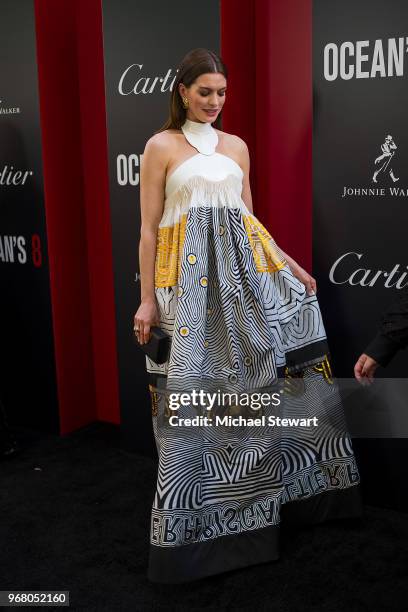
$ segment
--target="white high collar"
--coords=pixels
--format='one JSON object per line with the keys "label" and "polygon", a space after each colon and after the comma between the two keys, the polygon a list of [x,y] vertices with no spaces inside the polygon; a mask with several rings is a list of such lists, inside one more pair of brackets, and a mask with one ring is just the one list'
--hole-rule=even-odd
{"label": "white high collar", "polygon": [[193,121],[186,118],[184,123],[181,128],[187,141],[201,153],[206,155],[210,155],[214,153],[218,142],[218,135],[216,131],[212,126],[210,122],[203,122]]}

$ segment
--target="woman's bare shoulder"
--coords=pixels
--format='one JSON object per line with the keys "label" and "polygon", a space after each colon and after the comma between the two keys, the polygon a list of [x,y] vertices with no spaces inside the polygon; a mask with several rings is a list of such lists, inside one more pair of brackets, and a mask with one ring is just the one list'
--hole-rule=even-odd
{"label": "woman's bare shoulder", "polygon": [[238,153],[243,152],[247,150],[247,145],[243,139],[236,135],[232,134],[216,129],[217,133],[221,136],[226,146],[232,150],[234,150]]}
{"label": "woman's bare shoulder", "polygon": [[155,156],[159,156],[164,158],[168,158],[177,145],[177,137],[180,133],[180,130],[170,129],[153,134],[146,142],[144,154],[151,154]]}
{"label": "woman's bare shoulder", "polygon": [[172,129],[168,129],[156,133],[151,136],[146,142],[146,146],[161,148],[161,147],[165,147],[174,142],[176,136],[182,132],[180,130]]}

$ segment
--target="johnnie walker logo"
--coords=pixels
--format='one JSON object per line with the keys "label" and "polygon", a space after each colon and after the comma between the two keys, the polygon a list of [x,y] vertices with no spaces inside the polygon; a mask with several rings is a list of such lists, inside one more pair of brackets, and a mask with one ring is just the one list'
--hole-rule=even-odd
{"label": "johnnie walker logo", "polygon": [[391,164],[391,163],[396,152],[397,147],[391,135],[387,135],[384,142],[381,146],[382,154],[376,158],[374,163],[376,164],[377,168],[373,175],[372,180],[375,183],[379,183],[377,178],[381,173],[386,176],[388,174],[394,183],[400,179],[395,177]]}
{"label": "johnnie walker logo", "polygon": [[401,179],[394,174],[394,161],[398,148],[394,141],[393,136],[388,134],[380,147],[382,153],[374,159],[374,172],[371,178],[372,187],[350,187],[344,186],[343,191],[342,198],[351,196],[355,196],[359,197],[364,196],[389,196],[393,197],[398,196],[408,197],[408,189],[397,186],[392,186]]}
{"label": "johnnie walker logo", "polygon": [[5,101],[2,99],[0,99],[0,115],[5,115],[18,114],[22,113],[19,107],[15,107],[7,106],[5,105]]}

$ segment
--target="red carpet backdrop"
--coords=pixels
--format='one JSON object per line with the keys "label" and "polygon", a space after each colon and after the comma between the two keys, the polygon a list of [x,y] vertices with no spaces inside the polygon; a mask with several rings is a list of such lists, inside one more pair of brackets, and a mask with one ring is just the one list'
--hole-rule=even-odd
{"label": "red carpet backdrop", "polygon": [[59,422],[51,308],[49,265],[44,198],[34,13],[33,1],[29,0],[18,1],[4,0],[1,6],[0,33],[2,52],[0,58],[1,88],[0,99],[0,281],[2,296],[0,302],[1,338],[0,359],[0,395],[6,406],[10,424],[23,424],[52,432],[59,432]]}
{"label": "red carpet backdrop", "polygon": [[[408,260],[406,250],[406,228],[408,220],[408,122],[406,110],[408,103],[408,4],[402,0],[385,3],[379,0],[341,1],[315,0],[313,21],[314,157],[313,269],[317,277],[320,297],[338,376],[352,377],[354,362],[374,335],[380,314],[397,297],[399,289],[408,284]],[[387,369],[385,376],[406,377],[408,370],[405,354],[401,354]]]}
{"label": "red carpet backdrop", "polygon": [[[375,334],[382,311],[393,302],[408,281],[406,246],[408,175],[408,124],[406,112],[408,100],[408,27],[408,4],[402,0],[384,3],[379,0],[341,1],[314,0],[313,25],[313,78],[314,100],[313,168],[313,268],[318,284],[319,299],[323,312],[336,375],[345,379],[352,379],[355,362]],[[350,422],[358,420],[361,433],[354,439],[366,503],[406,510],[408,503],[405,474],[407,448],[406,431],[406,378],[408,371],[406,352],[401,352],[386,369],[379,369],[377,375],[384,378],[369,390],[360,388],[344,394]],[[387,483],[384,492],[379,492],[378,482]],[[364,434],[373,425],[375,434]],[[350,381],[344,380],[344,386],[350,388]]]}
{"label": "red carpet backdrop", "polygon": [[[140,452],[155,454],[144,356],[133,342],[133,317],[140,303],[138,248],[140,226],[139,173],[145,141],[164,123],[177,64],[188,50],[201,46],[220,52],[229,70],[227,101],[223,114],[223,129],[246,140],[252,157],[250,177],[255,213],[280,246],[317,277],[319,298],[337,376],[351,378],[355,361],[375,332],[379,316],[408,281],[405,241],[408,190],[406,117],[407,95],[408,6],[401,0],[386,3],[375,0],[290,0],[210,0],[201,6],[186,0],[149,2],[90,0],[83,2],[39,0],[2,1],[0,31],[2,38],[0,112],[0,239],[1,322],[0,394],[9,411],[10,422],[64,434],[98,420],[120,424],[126,446]],[[371,503],[400,507],[408,505],[404,483],[405,440],[377,441],[365,449],[356,440],[367,498]],[[390,377],[407,376],[406,356],[402,351],[385,372]],[[378,499],[378,474],[390,482],[387,497]]]}

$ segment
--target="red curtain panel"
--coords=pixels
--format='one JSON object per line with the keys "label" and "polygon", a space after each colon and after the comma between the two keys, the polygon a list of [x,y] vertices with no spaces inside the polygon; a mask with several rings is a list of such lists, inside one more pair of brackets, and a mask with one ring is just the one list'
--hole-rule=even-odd
{"label": "red curtain panel", "polygon": [[312,0],[221,0],[221,47],[222,55],[230,71],[228,86],[229,99],[224,114],[224,130],[239,135],[247,142],[251,156],[251,186],[254,203],[254,212],[283,249],[309,271],[311,271],[312,255],[312,73],[311,65],[312,41]]}

